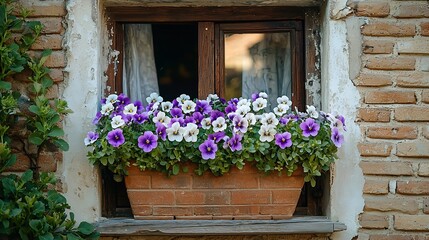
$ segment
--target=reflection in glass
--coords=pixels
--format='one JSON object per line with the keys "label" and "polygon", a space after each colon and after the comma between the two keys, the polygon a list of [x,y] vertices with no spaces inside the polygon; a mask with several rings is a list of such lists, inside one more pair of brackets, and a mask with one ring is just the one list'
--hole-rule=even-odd
{"label": "reflection in glass", "polygon": [[278,96],[287,95],[291,100],[291,57],[290,36],[290,32],[282,32],[278,33],[262,33],[224,34],[225,50],[225,95],[226,99],[242,96],[246,98],[250,98],[252,93],[264,91],[270,96],[269,102],[273,109],[277,104],[276,100]]}

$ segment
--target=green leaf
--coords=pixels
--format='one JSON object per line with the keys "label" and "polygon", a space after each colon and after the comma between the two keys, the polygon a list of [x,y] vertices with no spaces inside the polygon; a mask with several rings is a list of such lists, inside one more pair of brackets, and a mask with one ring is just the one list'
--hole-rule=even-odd
{"label": "green leaf", "polygon": [[34,133],[30,135],[28,139],[29,139],[30,143],[37,145],[41,145],[43,143],[43,139],[36,133]]}
{"label": "green leaf", "polygon": [[53,233],[47,233],[41,236],[39,236],[39,240],[53,240],[54,238],[52,234]]}
{"label": "green leaf", "polygon": [[4,81],[0,81],[0,89],[9,90],[10,90],[12,85],[11,84],[11,83]]}
{"label": "green leaf", "polygon": [[41,114],[40,113],[40,108],[35,105],[31,105],[28,109],[29,109],[29,111],[37,115]]}
{"label": "green leaf", "polygon": [[91,224],[87,222],[84,221],[80,223],[77,229],[80,232],[85,235],[90,235],[94,230],[94,226]]}
{"label": "green leaf", "polygon": [[78,235],[77,237],[74,233],[68,233],[67,236],[67,240],[81,240],[82,238],[81,239]]}
{"label": "green leaf", "polygon": [[179,173],[180,169],[180,168],[179,164],[174,164],[176,165],[173,165],[172,171],[173,175],[177,175]]}
{"label": "green leaf", "polygon": [[64,151],[68,151],[69,149],[69,144],[67,142],[62,139],[56,139],[53,141],[55,145],[59,147],[60,149]]}
{"label": "green leaf", "polygon": [[48,134],[48,136],[53,137],[59,137],[64,136],[64,131],[60,128],[55,126]]}
{"label": "green leaf", "polygon": [[31,180],[33,177],[33,172],[31,170],[27,170],[21,177],[21,179],[23,182],[27,182]]}
{"label": "green leaf", "polygon": [[29,221],[29,225],[34,231],[38,232],[40,230],[41,224],[41,220],[34,219]]}

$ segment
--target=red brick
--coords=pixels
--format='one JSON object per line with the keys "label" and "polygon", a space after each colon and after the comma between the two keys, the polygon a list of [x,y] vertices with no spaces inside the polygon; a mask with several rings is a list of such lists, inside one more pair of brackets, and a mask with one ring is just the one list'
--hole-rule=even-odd
{"label": "red brick", "polygon": [[62,25],[62,21],[64,19],[61,17],[44,17],[42,18],[30,18],[27,20],[34,21],[40,21],[43,25],[44,27],[42,33],[43,34],[63,33],[64,29]]}
{"label": "red brick", "polygon": [[198,206],[194,207],[194,214],[197,215],[211,215],[215,216],[236,215],[258,215],[260,212],[260,206],[254,205],[250,206]]}
{"label": "red brick", "polygon": [[151,177],[147,175],[141,174],[139,175],[138,175],[131,177],[126,176],[125,178],[125,182],[127,189],[150,189],[151,183]]}
{"label": "red brick", "polygon": [[272,190],[272,203],[277,204],[277,203],[284,204],[296,204],[298,199],[301,193],[301,190]]}
{"label": "red brick", "polygon": [[411,163],[403,162],[395,162],[381,161],[375,162],[363,161],[359,164],[364,174],[369,175],[400,175],[409,176],[413,174],[412,166]]}
{"label": "red brick", "polygon": [[397,148],[396,155],[402,157],[409,157],[428,158],[429,156],[429,142],[427,141],[413,141],[411,142],[402,142],[397,144]]}
{"label": "red brick", "polygon": [[429,216],[427,215],[394,215],[394,227],[396,230],[415,231],[429,231]]}
{"label": "red brick", "polygon": [[397,18],[429,18],[429,4],[425,1],[419,1],[421,2],[405,3],[401,3],[397,6],[393,12],[393,16]]}
{"label": "red brick", "polygon": [[287,204],[281,205],[277,204],[275,205],[264,205],[260,207],[260,213],[263,215],[290,215],[290,216],[294,213],[295,209],[294,205],[292,204]]}
{"label": "red brick", "polygon": [[362,27],[362,33],[363,35],[372,36],[390,36],[397,37],[414,36],[416,32],[416,28],[414,24],[407,24],[393,23],[377,22],[373,22]]}
{"label": "red brick", "polygon": [[427,103],[429,103],[429,90],[423,90],[422,93],[422,102]]}
{"label": "red brick", "polygon": [[30,169],[30,165],[31,166],[29,157],[22,153],[16,153],[17,159],[16,163],[7,169],[7,171],[14,172],[24,172],[29,169]]}
{"label": "red brick", "polygon": [[389,15],[390,11],[389,3],[385,2],[371,2],[357,1],[353,1],[350,7],[354,8],[357,16],[376,17],[385,17]]}
{"label": "red brick", "polygon": [[236,205],[243,204],[260,204],[271,203],[271,192],[267,190],[238,190],[231,192],[231,204],[238,204]]}
{"label": "red brick", "polygon": [[418,131],[417,133],[417,128],[413,127],[405,126],[398,126],[394,127],[368,127],[367,131],[366,132],[367,137],[371,138],[380,139],[416,139],[417,137]]}
{"label": "red brick", "polygon": [[419,240],[421,239],[416,239],[415,237],[408,234],[403,235],[391,234],[384,234],[380,235],[370,235],[369,240]]}
{"label": "red brick", "polygon": [[429,107],[419,107],[415,106],[413,107],[397,107],[395,110],[395,120],[401,122],[414,122],[429,121]]}
{"label": "red brick", "polygon": [[59,86],[57,84],[53,84],[48,90],[49,91],[47,91],[45,96],[49,99],[54,99],[59,98],[60,94],[59,96]]}
{"label": "red brick", "polygon": [[369,211],[392,212],[398,212],[410,214],[414,214],[418,213],[419,209],[419,205],[418,202],[412,199],[387,198],[385,197],[378,197],[376,198],[366,198],[365,200],[365,204],[364,211]]}
{"label": "red brick", "polygon": [[152,191],[154,190],[146,191],[134,191],[132,190],[127,192],[130,200],[131,205],[141,205],[143,204],[150,205],[154,204],[159,205],[171,205],[175,203],[174,195],[173,191]]}
{"label": "red brick", "polygon": [[367,194],[371,194],[380,195],[388,194],[388,188],[389,182],[386,180],[374,180],[366,179],[365,182],[363,192]]}
{"label": "red brick", "polygon": [[411,195],[425,195],[429,194],[429,181],[397,181],[397,193]]}
{"label": "red brick", "polygon": [[284,178],[286,174],[282,172],[283,176],[279,176],[277,173],[273,172],[272,174],[266,175],[260,175],[260,188],[265,189],[269,189],[290,188],[299,189],[299,190],[303,187],[304,183],[303,178],[300,176],[296,176],[292,175],[286,179]]}
{"label": "red brick", "polygon": [[132,211],[133,209],[133,214],[136,215],[152,215],[152,206],[140,205],[134,205]]}
{"label": "red brick", "polygon": [[67,12],[65,6],[65,2],[62,3],[60,2],[56,4],[51,4],[48,6],[44,6],[30,5],[28,6],[24,5],[25,8],[31,9],[30,16],[31,17],[42,17],[46,16],[50,17],[52,16],[54,17],[65,16]]}
{"label": "red brick", "polygon": [[376,40],[366,40],[363,44],[363,52],[367,54],[391,54],[393,51],[394,43],[390,41]]}
{"label": "red brick", "polygon": [[194,189],[204,189],[208,188],[213,189],[241,189],[258,188],[258,176],[253,174],[241,174],[240,178],[236,178],[229,173],[219,177],[211,175],[212,176],[204,176],[212,179],[209,181],[201,181],[198,176],[194,176],[192,185]]}
{"label": "red brick", "polygon": [[392,145],[388,143],[359,143],[358,146],[359,151],[361,156],[374,156],[385,157],[390,155],[392,149]]}
{"label": "red brick", "polygon": [[413,88],[420,87],[425,87],[423,88],[429,87],[429,77],[427,73],[419,72],[412,72],[414,73],[405,74],[398,76],[396,83],[397,86],[402,87],[409,87]]}
{"label": "red brick", "polygon": [[419,40],[414,40],[402,41],[397,43],[397,50],[399,54],[428,54],[429,52],[429,40],[425,39],[417,39]]}
{"label": "red brick", "polygon": [[138,215],[134,215],[134,219],[139,220],[174,220],[174,216],[157,216],[149,215],[151,216]]}
{"label": "red brick", "polygon": [[181,174],[174,176],[168,176],[167,177],[165,173],[158,172],[160,173],[152,173],[151,176],[152,180],[151,181],[151,187],[154,189],[188,189],[191,187],[192,181],[192,177],[189,175],[181,175]]}
{"label": "red brick", "polygon": [[38,163],[40,167],[40,171],[45,172],[56,172],[57,168],[57,162],[62,160],[62,153],[60,152],[48,152],[42,151],[39,156]]}
{"label": "red brick", "polygon": [[369,57],[365,65],[366,68],[373,70],[415,70],[416,60],[414,57],[389,57],[372,56],[370,57]]}
{"label": "red brick", "polygon": [[193,209],[188,207],[170,206],[154,206],[153,209],[153,215],[156,216],[174,216],[178,215],[183,216],[188,216],[193,215]]}
{"label": "red brick", "polygon": [[375,91],[367,92],[365,95],[365,103],[374,104],[395,104],[416,103],[416,96],[414,91],[385,91],[377,90],[379,91]]}
{"label": "red brick", "polygon": [[354,84],[357,86],[370,87],[375,87],[388,86],[392,85],[392,81],[391,78],[393,78],[389,75],[381,74],[361,74],[358,78],[354,80]]}
{"label": "red brick", "polygon": [[175,191],[175,194],[176,204],[183,205],[199,205],[204,204],[205,194],[204,192],[200,191]]}
{"label": "red brick", "polygon": [[48,35],[41,35],[31,47],[32,50],[40,50],[47,49],[58,50],[62,49],[62,42],[63,38],[61,35],[55,34],[52,34]]}
{"label": "red brick", "polygon": [[49,74],[49,75],[55,83],[61,82],[65,80],[64,79],[63,69],[53,68],[51,68]]}
{"label": "red brick", "polygon": [[[66,66],[65,53],[62,51],[53,51],[52,53],[47,59],[45,63],[45,66],[49,68],[62,68]],[[41,53],[40,51],[30,51],[28,52],[31,57],[40,57]]]}
{"label": "red brick", "polygon": [[358,115],[357,117],[358,121],[373,122],[389,122],[390,120],[390,116],[391,112],[389,109],[383,108],[360,108],[358,111]]}
{"label": "red brick", "polygon": [[385,215],[380,215],[364,213],[365,214],[361,214],[359,218],[360,221],[359,222],[362,228],[371,229],[388,229],[389,225],[389,217]]}
{"label": "red brick", "polygon": [[426,23],[421,23],[420,26],[420,34],[423,36],[429,36],[429,22],[424,22]]}

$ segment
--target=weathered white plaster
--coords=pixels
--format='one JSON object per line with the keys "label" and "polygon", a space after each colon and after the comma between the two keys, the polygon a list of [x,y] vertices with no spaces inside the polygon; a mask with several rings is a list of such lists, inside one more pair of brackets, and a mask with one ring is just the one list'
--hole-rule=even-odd
{"label": "weathered white plaster", "polygon": [[66,138],[70,145],[70,150],[64,153],[64,159],[61,167],[63,172],[64,184],[66,182],[65,195],[78,221],[82,220],[93,221],[99,217],[101,210],[99,175],[96,171],[89,163],[86,156],[87,149],[84,145],[83,140],[88,130],[91,130],[92,126],[91,122],[97,110],[97,104],[100,94],[101,84],[100,47],[98,5],[98,0],[71,0],[67,1],[68,14],[66,18],[67,29],[64,42],[64,46],[67,51],[66,83],[65,84],[64,97],[68,102],[70,107],[74,112],[65,119],[65,124],[64,129],[66,133]]}
{"label": "weathered white plaster", "polygon": [[360,129],[354,121],[356,117],[356,112],[360,102],[359,92],[353,84],[349,75],[350,64],[349,59],[349,44],[347,41],[347,27],[345,21],[333,16],[338,16],[338,12],[346,9],[346,0],[333,0],[327,2],[323,21],[322,38],[322,107],[325,111],[329,112],[334,110],[344,115],[346,120],[347,132],[345,135],[345,142],[338,152],[339,159],[332,169],[330,200],[330,205],[328,209],[328,213],[331,219],[340,221],[347,225],[347,230],[333,234],[331,238],[341,240],[349,240],[356,236],[359,227],[358,218],[359,213],[363,210],[364,202],[362,192],[363,192],[364,178],[359,163],[360,159],[356,144],[360,141],[361,137]]}

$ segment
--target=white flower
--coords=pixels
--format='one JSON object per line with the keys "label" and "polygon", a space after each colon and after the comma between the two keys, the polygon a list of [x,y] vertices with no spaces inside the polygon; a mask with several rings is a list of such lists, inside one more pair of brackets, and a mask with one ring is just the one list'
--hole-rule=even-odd
{"label": "white flower", "polygon": [[182,104],[183,103],[185,102],[183,101],[190,100],[190,96],[186,94],[182,94],[177,98],[176,99],[177,101]]}
{"label": "white flower", "polygon": [[225,130],[227,126],[226,123],[225,118],[221,117],[219,117],[214,121],[212,123],[214,133],[215,132],[219,132]]}
{"label": "white flower", "polygon": [[112,111],[114,110],[114,107],[112,103],[108,102],[106,104],[102,105],[101,110],[100,112],[102,113],[100,114],[107,115]]}
{"label": "white flower", "polygon": [[182,111],[186,114],[187,113],[191,113],[195,111],[196,104],[193,101],[189,100],[185,100],[183,103],[182,107]]}
{"label": "white flower", "polygon": [[267,100],[263,98],[260,97],[258,98],[252,103],[253,107],[253,109],[256,113],[257,112],[260,110],[264,109],[267,105]]}
{"label": "white flower", "polygon": [[174,141],[181,142],[183,139],[184,128],[181,127],[179,122],[174,122],[171,127],[166,129],[167,136],[169,141]]}
{"label": "white flower", "polygon": [[196,124],[192,123],[188,123],[186,127],[184,129],[184,133],[183,135],[186,142],[195,142],[197,141],[197,137],[199,132],[198,126]]}
{"label": "white flower", "polygon": [[279,104],[278,106],[274,108],[274,113],[279,116],[283,116],[287,111],[289,108],[290,107],[286,104]]}
{"label": "white flower", "polygon": [[292,105],[292,101],[290,101],[290,100],[287,96],[283,95],[283,96],[277,98],[277,102],[279,105],[282,104],[288,105],[290,107]]}
{"label": "white flower", "polygon": [[125,121],[123,120],[121,115],[118,115],[114,117],[111,120],[111,125],[113,129],[114,127],[114,129],[122,126],[125,125]]}
{"label": "white flower", "polygon": [[308,114],[311,118],[317,119],[319,116],[319,114],[314,106],[310,105],[312,106],[307,105],[307,109],[306,110]]}
{"label": "white flower", "polygon": [[336,118],[334,118],[333,122],[332,120],[330,125],[331,129],[335,128],[339,128],[337,129],[342,133],[344,133],[344,126],[341,120]]}
{"label": "white flower", "polygon": [[148,103],[161,102],[163,101],[163,99],[160,95],[159,97],[159,94],[154,92],[152,93],[151,93],[149,97],[146,98],[147,103]]}
{"label": "white flower", "polygon": [[263,115],[261,120],[262,125],[270,126],[274,127],[278,125],[279,121],[276,117],[274,113],[270,112]]}
{"label": "white flower", "polygon": [[161,106],[162,111],[167,112],[168,112],[172,109],[173,105],[170,101],[165,101],[167,102],[163,102],[162,101]]}
{"label": "white flower", "polygon": [[260,134],[260,138],[259,138],[261,142],[269,142],[273,141],[277,132],[274,128],[274,127],[266,125],[262,125],[258,133]]}
{"label": "white flower", "polygon": [[131,103],[131,104],[126,105],[124,108],[123,113],[127,115],[135,115],[137,112],[137,106],[135,106],[135,105]]}
{"label": "white flower", "polygon": [[268,98],[268,94],[264,92],[260,92],[259,94],[259,98],[260,97],[267,99]]}
{"label": "white flower", "polygon": [[106,103],[110,103],[112,104],[117,102],[118,101],[117,98],[118,100],[118,95],[114,94],[110,94],[106,99]]}
{"label": "white flower", "polygon": [[247,113],[244,118],[248,121],[250,127],[251,126],[256,124],[256,118],[254,113]]}
{"label": "white flower", "polygon": [[237,108],[239,108],[243,106],[247,106],[250,110],[251,103],[248,99],[242,98],[244,99],[240,99],[237,104]]}
{"label": "white flower", "polygon": [[159,111],[161,112],[158,112],[156,116],[152,119],[154,123],[159,123],[157,122],[161,123],[166,126],[167,125],[170,123],[171,119],[170,117],[166,116],[165,112]]}
{"label": "white flower", "polygon": [[159,102],[155,102],[151,108],[151,111],[155,111],[158,110],[160,103]]}
{"label": "white flower", "polygon": [[210,103],[211,101],[219,99],[218,95],[216,94],[209,94],[206,100]]}
{"label": "white flower", "polygon": [[204,118],[201,122],[202,128],[205,129],[210,129],[212,124],[210,118]]}
{"label": "white flower", "polygon": [[245,133],[246,133],[249,125],[249,123],[246,119],[239,115],[236,115],[233,120],[234,128],[234,132]]}
{"label": "white flower", "polygon": [[234,112],[237,114],[243,116],[247,114],[249,111],[250,113],[251,108],[250,110],[250,106],[244,105],[239,107],[238,107],[236,111]]}

